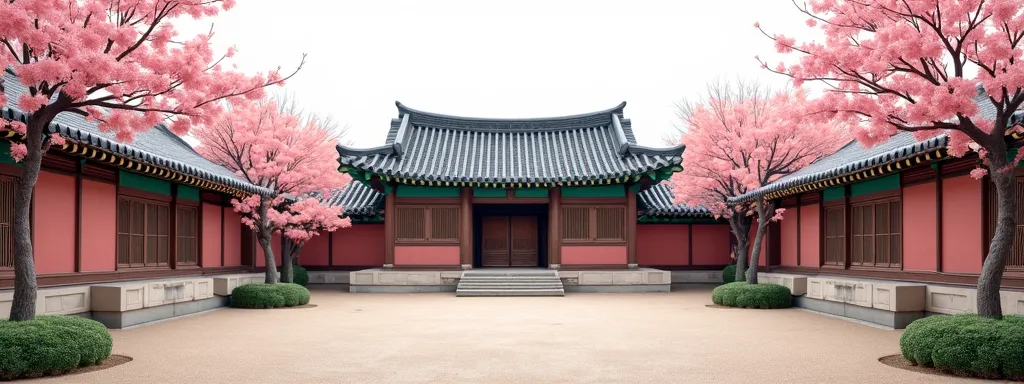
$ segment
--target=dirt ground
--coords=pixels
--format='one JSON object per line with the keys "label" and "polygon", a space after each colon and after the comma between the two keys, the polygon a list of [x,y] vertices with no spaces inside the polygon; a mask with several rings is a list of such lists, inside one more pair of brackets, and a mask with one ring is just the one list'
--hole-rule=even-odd
{"label": "dirt ground", "polygon": [[560,297],[518,298],[514,297],[458,298],[451,294],[355,294],[324,290],[313,291],[313,308],[286,310],[254,310],[222,309],[127,330],[113,331],[114,353],[132,356],[134,361],[107,370],[66,377],[36,380],[32,383],[516,383],[936,383],[970,382],[894,369],[876,361],[880,357],[899,352],[898,341],[901,332],[875,328],[801,310],[751,310],[710,308],[710,288],[688,288],[661,294],[610,294],[578,293]]}

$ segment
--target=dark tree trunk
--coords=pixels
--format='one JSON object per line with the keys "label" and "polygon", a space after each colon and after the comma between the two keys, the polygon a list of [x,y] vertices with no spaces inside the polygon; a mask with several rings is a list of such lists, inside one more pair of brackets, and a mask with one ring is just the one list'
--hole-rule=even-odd
{"label": "dark tree trunk", "polygon": [[1014,239],[1014,229],[1016,225],[1014,214],[1016,207],[1013,171],[1005,172],[999,172],[1008,164],[1005,145],[1000,142],[995,146],[986,146],[989,152],[990,177],[996,190],[998,209],[994,234],[978,280],[977,293],[977,307],[979,315],[992,318],[1002,318],[1002,312],[1000,294],[1001,281],[1008,255]]}
{"label": "dark tree trunk", "polygon": [[269,209],[269,203],[268,198],[262,198],[259,208],[259,219],[257,225],[258,228],[256,232],[258,242],[263,250],[265,257],[266,271],[265,284],[274,284],[279,282],[278,273],[271,243],[272,239],[272,232],[267,213]]}
{"label": "dark tree trunk", "polygon": [[282,263],[281,278],[281,282],[294,283],[293,266],[298,257],[304,242],[296,242],[286,238],[284,246]]}
{"label": "dark tree trunk", "polygon": [[768,213],[773,211],[771,203],[765,203],[762,199],[758,199],[755,206],[758,220],[757,229],[750,253],[750,267],[748,271],[746,280],[748,284],[758,284],[758,271],[759,259],[762,248],[761,244],[772,216],[774,215]]}
{"label": "dark tree trunk", "polygon": [[736,268],[735,281],[745,281],[744,273],[746,270],[746,260],[749,244],[748,236],[751,223],[751,218],[743,213],[733,214],[728,220],[733,234],[737,241],[737,247],[735,251],[736,263]]}
{"label": "dark tree trunk", "polygon": [[37,295],[37,287],[32,238],[31,217],[31,210],[34,187],[37,181],[43,156],[43,127],[51,120],[44,118],[33,118],[27,128],[25,143],[29,151],[23,160],[23,173],[20,179],[15,199],[13,238],[14,242],[14,285],[13,300],[9,319],[13,321],[24,321],[34,319],[35,315]]}

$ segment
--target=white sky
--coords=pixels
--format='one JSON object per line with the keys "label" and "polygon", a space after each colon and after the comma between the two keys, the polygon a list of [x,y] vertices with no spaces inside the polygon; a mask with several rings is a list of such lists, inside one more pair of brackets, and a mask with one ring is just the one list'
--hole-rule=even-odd
{"label": "white sky", "polygon": [[[359,1],[301,0],[240,0],[236,7],[212,20],[215,33],[214,42],[221,52],[232,44],[239,50],[233,61],[244,71],[295,67],[303,52],[308,54],[306,66],[285,86],[305,109],[331,115],[352,127],[348,137],[358,147],[382,145],[391,119],[397,116],[395,100],[418,110],[472,117],[538,117],[576,114],[606,109],[626,100],[625,116],[631,119],[639,144],[663,146],[661,138],[676,121],[672,103],[686,97],[698,97],[708,83],[720,79],[755,79],[772,86],[783,86],[787,79],[761,69],[753,56],[776,58],[773,42],[752,27],[756,20],[769,31],[807,35],[804,16],[787,0],[673,1],[440,1],[363,0]],[[210,20],[203,20],[200,26],[191,21],[179,25],[184,37],[209,30]]]}

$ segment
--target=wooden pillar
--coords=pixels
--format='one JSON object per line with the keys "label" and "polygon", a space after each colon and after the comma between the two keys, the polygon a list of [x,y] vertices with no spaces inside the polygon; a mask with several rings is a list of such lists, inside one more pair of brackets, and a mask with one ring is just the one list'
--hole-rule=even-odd
{"label": "wooden pillar", "polygon": [[390,268],[394,266],[394,250],[395,240],[396,218],[395,214],[396,210],[395,203],[395,192],[393,191],[385,196],[385,255],[384,268]]}
{"label": "wooden pillar", "polygon": [[560,269],[561,261],[561,217],[560,194],[560,187],[555,187],[550,190],[548,220],[549,218],[548,229],[548,259],[549,267],[553,269]]}
{"label": "wooden pillar", "polygon": [[473,265],[473,223],[472,200],[472,188],[468,187],[461,188],[460,203],[460,258],[462,269],[472,269]]}
{"label": "wooden pillar", "polygon": [[626,200],[625,229],[627,252],[627,264],[628,268],[637,268],[638,266],[636,252],[636,233],[637,217],[636,194],[634,191],[627,189]]}

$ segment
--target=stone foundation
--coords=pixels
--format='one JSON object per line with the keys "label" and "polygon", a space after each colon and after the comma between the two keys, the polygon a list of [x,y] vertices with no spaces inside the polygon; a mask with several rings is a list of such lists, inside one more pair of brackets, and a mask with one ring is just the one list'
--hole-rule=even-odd
{"label": "stone foundation", "polygon": [[720,284],[724,282],[721,270],[715,270],[713,271],[671,271],[671,282],[677,284]]}
{"label": "stone foundation", "polygon": [[349,291],[353,293],[406,293],[455,292],[458,283],[463,271],[398,270],[383,268],[374,268],[365,270],[349,272]]}
{"label": "stone foundation", "polygon": [[617,270],[571,271],[559,271],[558,273],[566,292],[582,292],[641,293],[670,292],[672,280],[672,274],[668,271],[646,268],[636,268],[638,269]]}
{"label": "stone foundation", "polygon": [[[88,286],[75,286],[71,287],[47,288],[37,290],[36,315],[66,315],[88,313],[91,309],[91,292]],[[5,319],[9,317],[13,299],[13,290],[9,290],[0,293],[0,318]]]}
{"label": "stone foundation", "polygon": [[308,271],[309,279],[309,284],[350,284],[351,272],[347,271]]}

